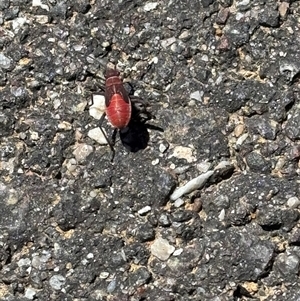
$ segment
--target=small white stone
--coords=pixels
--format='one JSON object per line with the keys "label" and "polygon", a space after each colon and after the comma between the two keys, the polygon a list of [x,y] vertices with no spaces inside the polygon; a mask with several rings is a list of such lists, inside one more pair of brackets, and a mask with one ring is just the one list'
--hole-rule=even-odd
{"label": "small white stone", "polygon": [[104,48],[106,48],[110,46],[110,42],[109,41],[105,41],[100,45]]}
{"label": "small white stone", "polygon": [[87,144],[78,144],[73,152],[73,153],[75,157],[77,162],[83,162],[89,154],[93,152],[93,147]]}
{"label": "small white stone", "polygon": [[72,129],[72,125],[68,122],[67,121],[63,121],[58,124],[58,129],[65,130],[70,130]]}
{"label": "small white stone", "polygon": [[32,0],[32,6],[38,6],[45,10],[49,11],[49,6],[45,4],[43,4],[41,0]]}
{"label": "small white stone", "polygon": [[71,159],[66,159],[64,163],[64,165],[68,168],[66,169],[70,172],[74,172],[75,171],[77,166],[77,162],[75,158],[69,158]]}
{"label": "small white stone", "polygon": [[203,173],[209,170],[209,169],[211,165],[211,163],[207,162],[203,161],[205,162],[201,162],[196,165],[197,170],[202,173]]}
{"label": "small white stone", "polygon": [[247,133],[245,133],[239,137],[236,142],[237,147],[238,146],[242,145],[247,138],[248,138],[249,134]]}
{"label": "small white stone", "polygon": [[191,36],[191,34],[189,30],[183,30],[183,32],[179,35],[179,39],[185,39]]}
{"label": "small white stone", "polygon": [[159,146],[159,150],[162,154],[163,153],[167,150],[167,146],[161,143]]}
{"label": "small white stone", "polygon": [[82,261],[81,259],[81,262],[83,265],[87,265],[89,263],[87,259],[83,259]]}
{"label": "small white stone", "polygon": [[149,11],[153,10],[157,7],[158,3],[159,2],[149,2],[144,5],[144,9],[145,11]]}
{"label": "small white stone", "polygon": [[60,99],[56,98],[53,100],[53,106],[55,110],[59,108],[61,104],[61,103]]}
{"label": "small white stone", "polygon": [[39,136],[38,132],[32,131],[31,130],[30,135],[31,139],[37,141],[35,140],[39,140]]}
{"label": "small white stone", "polygon": [[158,63],[158,57],[154,57],[150,60],[149,64],[153,63],[156,64]]}
{"label": "small white stone", "polygon": [[194,99],[193,99],[189,101],[188,104],[190,106],[195,106],[196,103]]}
{"label": "small white stone", "polygon": [[93,198],[97,197],[98,193],[96,189],[91,191],[90,190],[89,196]]}
{"label": "small white stone", "polygon": [[143,215],[151,211],[151,207],[150,206],[146,206],[142,208],[138,211],[139,216],[140,215]]}
{"label": "small white stone", "polygon": [[202,96],[199,90],[198,90],[194,92],[193,91],[190,95],[190,98],[198,101],[201,101],[202,97]]}
{"label": "small white stone", "polygon": [[100,274],[100,278],[103,279],[107,279],[109,275],[109,273],[107,272],[101,272]]}
{"label": "small white stone", "polygon": [[175,250],[175,247],[169,244],[169,242],[165,239],[161,238],[157,238],[151,246],[151,252],[154,256],[163,261],[166,261]]}
{"label": "small white stone", "polygon": [[165,39],[161,41],[161,46],[165,49],[172,45],[172,44],[176,42],[176,38],[175,37],[172,37]]}
{"label": "small white stone", "polygon": [[36,15],[35,18],[36,22],[42,24],[47,24],[49,21],[49,19],[47,15]]}
{"label": "small white stone", "polygon": [[300,202],[300,200],[295,196],[290,198],[289,198],[287,202],[287,205],[291,208],[295,208],[299,206]]}
{"label": "small white stone", "polygon": [[237,7],[240,7],[249,5],[250,1],[251,0],[241,0],[243,1],[238,1],[236,4]]}
{"label": "small white stone", "polygon": [[174,206],[177,208],[178,208],[184,205],[184,203],[183,199],[179,198],[174,202]]}
{"label": "small white stone", "polygon": [[92,96],[93,102],[93,103],[90,107],[89,112],[90,116],[91,116],[98,120],[100,119],[105,111],[106,108],[105,103],[105,98],[103,95],[95,94]]}
{"label": "small white stone", "polygon": [[0,53],[0,67],[4,69],[9,69],[11,65],[12,62],[10,58],[6,56],[2,53]]}
{"label": "small white stone", "polygon": [[111,279],[113,280],[108,283],[110,284],[108,284],[106,289],[109,294],[112,294],[115,290],[117,286],[117,282],[116,279]]}
{"label": "small white stone", "polygon": [[74,45],[73,47],[76,52],[78,52],[82,51],[83,48],[84,50],[84,46],[82,45]]}
{"label": "small white stone", "polygon": [[46,10],[49,11],[49,6],[45,4],[43,4],[41,0],[32,0],[32,4],[33,8],[35,6],[40,6],[41,8]]}
{"label": "small white stone", "polygon": [[87,101],[83,101],[79,103],[74,107],[73,108],[74,112],[83,112],[85,109],[87,105]]}
{"label": "small white stone", "polygon": [[190,167],[190,165],[187,165],[183,166],[179,166],[172,170],[174,170],[174,173],[178,174],[182,174],[186,172]]}
{"label": "small white stone", "polygon": [[176,166],[174,163],[171,163],[170,166],[169,166],[171,170],[175,170]]}
{"label": "small white stone", "polygon": [[125,26],[123,29],[124,34],[129,35],[130,33],[130,27],[129,26]]}
{"label": "small white stone", "polygon": [[60,290],[65,283],[66,281],[65,277],[64,277],[61,275],[55,275],[50,278],[49,283],[52,288],[56,290]]}
{"label": "small white stone", "polygon": [[12,22],[12,26],[13,30],[19,29],[19,28],[23,27],[23,26],[26,22],[27,21],[26,18],[19,17],[19,18],[14,19]]}
{"label": "small white stone", "polygon": [[222,209],[218,217],[220,221],[223,221],[225,218],[225,209]]}
{"label": "small white stone", "polygon": [[235,16],[235,18],[238,22],[239,21],[245,18],[245,13],[239,12],[237,12]]}
{"label": "small white stone", "polygon": [[229,161],[222,161],[215,167],[215,171],[216,170],[225,168],[229,166],[233,166],[232,165]]}
{"label": "small white stone", "polygon": [[150,163],[154,166],[157,165],[159,163],[159,159],[158,158],[154,160]]}
{"label": "small white stone", "polygon": [[[98,142],[100,145],[104,145],[108,144],[108,142],[106,138],[99,127],[92,129],[88,132],[88,137],[89,137],[94,140]],[[104,132],[106,136],[106,133],[104,129],[103,129]]]}
{"label": "small white stone", "polygon": [[207,171],[207,172],[193,179],[181,187],[176,189],[170,197],[170,200],[174,201],[181,197],[182,195],[187,194],[191,192],[201,188],[207,181],[211,176],[213,173],[213,171]]}
{"label": "small white stone", "polygon": [[196,159],[193,155],[193,151],[190,147],[176,146],[173,151],[173,154],[171,156],[181,159],[186,159],[188,163],[191,163],[195,161]]}
{"label": "small white stone", "polygon": [[87,255],[87,259],[90,259],[94,258],[94,254],[92,253],[88,253]]}
{"label": "small white stone", "polygon": [[30,287],[25,290],[25,295],[24,293],[25,298],[32,300],[33,300],[36,294],[36,291],[32,288]]}
{"label": "small white stone", "polygon": [[173,256],[178,256],[182,254],[183,250],[182,248],[175,250],[173,254]]}
{"label": "small white stone", "polygon": [[26,266],[30,266],[31,264],[31,260],[28,258],[21,258],[17,263],[18,266],[21,267]]}

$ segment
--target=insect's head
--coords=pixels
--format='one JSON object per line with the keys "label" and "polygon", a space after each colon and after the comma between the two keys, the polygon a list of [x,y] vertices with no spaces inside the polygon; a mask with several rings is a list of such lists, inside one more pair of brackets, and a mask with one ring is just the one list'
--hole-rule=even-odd
{"label": "insect's head", "polygon": [[106,79],[114,76],[119,76],[120,74],[120,73],[117,69],[107,68],[105,75],[105,77]]}

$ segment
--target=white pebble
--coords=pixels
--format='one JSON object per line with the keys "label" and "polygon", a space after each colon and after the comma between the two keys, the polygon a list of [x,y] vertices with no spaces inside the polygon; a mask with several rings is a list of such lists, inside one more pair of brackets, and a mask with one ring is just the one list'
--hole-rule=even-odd
{"label": "white pebble", "polygon": [[93,103],[90,107],[89,112],[90,116],[91,116],[96,119],[99,120],[105,111],[106,107],[105,106],[105,98],[103,95],[95,94],[92,96],[93,102]]}
{"label": "white pebble", "polygon": [[77,162],[75,158],[69,158],[71,159],[66,159],[64,163],[65,164],[67,169],[69,172],[73,172],[75,171],[77,166]]}
{"label": "white pebble", "polygon": [[183,250],[182,248],[175,250],[173,254],[173,256],[178,256],[182,254]]}
{"label": "white pebble", "polygon": [[216,170],[225,168],[229,166],[233,166],[232,165],[229,161],[222,161],[215,167],[215,171]]}
{"label": "white pebble", "polygon": [[100,275],[100,279],[107,279],[108,278],[110,274],[107,272],[101,272]]}
{"label": "white pebble", "polygon": [[225,218],[225,209],[222,209],[218,217],[219,219],[219,221],[223,221]]}
{"label": "white pebble", "polygon": [[178,174],[182,174],[187,171],[190,167],[190,165],[186,165],[184,166],[180,166],[173,169],[174,171],[174,173]]}
{"label": "white pebble", "polygon": [[150,206],[146,206],[142,208],[138,211],[139,216],[140,215],[143,215],[149,212],[150,210],[151,212],[151,207]]}
{"label": "white pebble", "polygon": [[49,6],[45,4],[43,4],[41,0],[32,0],[32,4],[33,8],[35,6],[40,6],[41,8],[46,10],[49,11]]}
{"label": "white pebble", "polygon": [[36,15],[35,17],[35,21],[38,23],[43,24],[47,24],[49,21],[49,17],[46,15]]}
{"label": "white pebble", "polygon": [[89,154],[93,152],[93,147],[87,144],[78,144],[76,148],[73,152],[74,155],[77,162],[83,162]]}
{"label": "white pebble", "polygon": [[211,166],[211,163],[207,162],[203,161],[205,162],[201,162],[196,165],[197,170],[202,173],[206,172],[207,171],[208,171]]}
{"label": "white pebble", "polygon": [[247,138],[248,138],[249,134],[247,133],[245,133],[239,137],[236,142],[237,147],[238,146],[242,145]]}
{"label": "white pebble", "polygon": [[0,67],[4,69],[9,69],[11,65],[12,62],[10,58],[6,57],[3,53],[0,53]]}
{"label": "white pebble", "polygon": [[165,239],[161,238],[157,238],[151,246],[151,252],[154,256],[163,261],[166,261],[175,250],[175,247],[169,244],[169,242]]}
{"label": "white pebble", "polygon": [[[103,145],[108,144],[106,137],[104,136],[100,128],[98,126],[97,128],[91,129],[88,133],[88,137],[89,137],[94,140],[98,142],[99,144]],[[103,130],[105,133],[106,134],[105,130],[103,128]]]}
{"label": "white pebble", "polygon": [[25,295],[24,293],[25,298],[32,300],[33,300],[36,294],[36,291],[32,288],[30,287],[25,290]]}
{"label": "white pebble", "polygon": [[158,63],[158,57],[154,57],[150,60],[149,64],[153,63],[156,64]]}
{"label": "white pebble", "polygon": [[77,104],[77,105],[72,108],[74,112],[83,112],[85,109],[87,105],[87,101],[83,101]]}
{"label": "white pebble", "polygon": [[190,98],[198,101],[201,101],[202,96],[199,90],[198,90],[194,92],[193,91],[190,95]]}
{"label": "white pebble", "polygon": [[193,191],[201,188],[211,176],[213,173],[213,171],[207,171],[207,172],[193,179],[180,188],[176,189],[170,197],[170,199],[174,201],[181,197],[182,195],[187,194]]}
{"label": "white pebble", "polygon": [[37,141],[35,140],[39,140],[39,136],[38,132],[32,131],[31,130],[30,135],[31,139]]}
{"label": "white pebble", "polygon": [[18,266],[21,267],[26,266],[30,266],[31,264],[31,260],[28,258],[24,259],[26,258],[21,258],[17,263]]}
{"label": "white pebble", "polygon": [[150,163],[154,166],[157,165],[159,163],[159,159],[158,158],[154,160]]}
{"label": "white pebble", "polygon": [[165,49],[166,49],[174,43],[176,42],[176,38],[175,37],[172,37],[165,39],[161,41],[161,46]]}
{"label": "white pebble", "polygon": [[55,98],[53,101],[53,105],[55,110],[59,108],[61,104],[61,102],[59,98]]}
{"label": "white pebble", "polygon": [[144,10],[148,12],[149,11],[153,10],[157,7],[158,3],[159,2],[149,2],[144,5]]}
{"label": "white pebble", "polygon": [[250,1],[251,0],[241,0],[243,1],[239,1],[236,3],[237,7],[240,7],[249,5]]}
{"label": "white pebble", "polygon": [[162,154],[163,153],[167,150],[167,146],[161,143],[159,146],[159,150]]}
{"label": "white pebble", "polygon": [[196,159],[193,155],[193,151],[190,147],[176,146],[173,151],[173,152],[172,156],[181,159],[186,159],[188,163],[191,163],[195,161]]}
{"label": "white pebble", "polygon": [[114,279],[107,285],[107,289],[106,289],[108,293],[111,293],[109,294],[113,293],[117,286],[117,282],[116,279]]}
{"label": "white pebble", "polygon": [[58,129],[65,130],[67,131],[72,129],[72,124],[66,121],[63,121],[58,124]]}
{"label": "white pebble", "polygon": [[295,208],[299,206],[300,202],[300,200],[296,197],[295,196],[290,198],[287,200],[287,205],[291,208]]}
{"label": "white pebble", "polygon": [[179,198],[174,202],[174,206],[177,208],[182,207],[180,206],[184,205],[184,203],[183,199]]}
{"label": "white pebble", "polygon": [[23,27],[23,26],[26,22],[27,21],[26,18],[21,17],[14,19],[12,22],[12,26],[13,30],[19,29]]}
{"label": "white pebble", "polygon": [[174,163],[171,163],[170,165],[170,169],[173,170],[175,170],[176,166]]}
{"label": "white pebble", "polygon": [[64,277],[61,275],[55,275],[50,278],[49,283],[52,288],[56,290],[60,290],[65,283],[66,281],[65,277]]}

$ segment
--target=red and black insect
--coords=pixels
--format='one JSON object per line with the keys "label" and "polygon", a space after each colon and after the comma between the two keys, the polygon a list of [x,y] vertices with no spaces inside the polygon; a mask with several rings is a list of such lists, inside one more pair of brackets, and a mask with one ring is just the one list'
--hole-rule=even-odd
{"label": "red and black insect", "polygon": [[[153,118],[152,114],[146,110],[147,103],[141,99],[133,96],[130,98],[123,85],[122,79],[120,77],[120,72],[116,69],[107,69],[105,76],[105,111],[100,119],[100,128],[112,151],[112,162],[114,158],[115,152],[113,147],[117,131],[119,130],[120,134],[124,135],[129,134],[127,136],[137,144],[139,149],[146,147],[145,143],[142,141],[141,136],[142,130],[146,131],[145,122]],[[113,140],[111,144],[102,128],[102,124],[105,118],[106,115],[111,124],[114,128]],[[139,126],[138,136],[136,131],[131,128],[129,131],[130,125],[135,127]],[[146,114],[146,118],[141,118],[140,113]],[[137,103],[141,103],[142,107],[137,107]],[[121,139],[123,143],[125,139]],[[133,107],[132,103],[136,104]]]}
{"label": "red and black insect", "polygon": [[111,124],[115,130],[113,136],[113,141],[116,135],[116,131],[125,129],[128,125],[131,119],[132,109],[131,101],[128,94],[125,89],[123,85],[122,79],[120,77],[120,72],[116,69],[112,69],[108,68],[106,72],[105,77],[105,87],[104,91],[105,101],[105,111],[100,119],[100,128],[108,143],[113,153],[112,162],[115,154],[114,150],[113,143],[110,142],[102,128],[102,124],[106,116]]}
{"label": "red and black insect", "polygon": [[105,85],[105,101],[106,109],[105,113],[109,121],[114,128],[120,130],[126,128],[131,118],[131,114],[132,108],[130,99],[123,85],[123,83],[120,77],[120,73],[115,69],[107,69],[105,77],[106,78]]}

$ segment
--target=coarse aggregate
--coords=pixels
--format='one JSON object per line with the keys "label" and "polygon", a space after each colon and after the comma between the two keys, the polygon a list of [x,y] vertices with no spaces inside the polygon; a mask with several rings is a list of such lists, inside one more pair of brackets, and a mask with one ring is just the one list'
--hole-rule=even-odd
{"label": "coarse aggregate", "polygon": [[[190,0],[184,1],[98,0],[0,0],[0,301],[44,300],[81,301],[140,301],[145,300],[168,301],[300,301],[300,211],[300,107],[299,103],[300,87],[300,0]],[[113,163],[110,148],[100,136],[98,111],[92,95],[103,93],[105,68],[112,65],[120,71],[130,98],[144,101],[151,119],[135,114],[127,129],[117,133]],[[114,133],[106,119],[103,125],[109,139]],[[192,187],[198,177],[202,181]]]}

